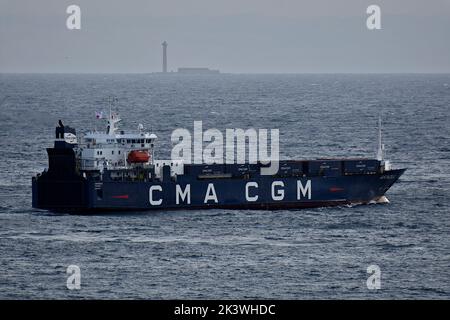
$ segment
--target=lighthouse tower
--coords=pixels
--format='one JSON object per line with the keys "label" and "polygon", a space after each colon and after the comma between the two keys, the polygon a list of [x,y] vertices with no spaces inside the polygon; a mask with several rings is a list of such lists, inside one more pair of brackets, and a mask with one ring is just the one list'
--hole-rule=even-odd
{"label": "lighthouse tower", "polygon": [[165,40],[162,44],[163,50],[163,66],[162,71],[163,73],[167,73],[167,45],[168,45],[166,41]]}

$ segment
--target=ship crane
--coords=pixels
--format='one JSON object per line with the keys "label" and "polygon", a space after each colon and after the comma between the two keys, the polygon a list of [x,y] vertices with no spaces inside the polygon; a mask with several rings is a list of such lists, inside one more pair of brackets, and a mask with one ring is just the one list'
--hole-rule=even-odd
{"label": "ship crane", "polygon": [[380,161],[382,166],[383,167],[385,171],[387,171],[391,170],[391,165],[389,161],[385,159],[385,146],[383,142],[382,141],[382,123],[381,116],[380,114],[378,121],[378,146],[376,154],[376,159]]}
{"label": "ship crane", "polygon": [[378,146],[376,158],[377,160],[382,161],[384,157],[384,150],[385,148],[383,143],[382,142],[382,123],[381,116],[380,114],[378,121]]}

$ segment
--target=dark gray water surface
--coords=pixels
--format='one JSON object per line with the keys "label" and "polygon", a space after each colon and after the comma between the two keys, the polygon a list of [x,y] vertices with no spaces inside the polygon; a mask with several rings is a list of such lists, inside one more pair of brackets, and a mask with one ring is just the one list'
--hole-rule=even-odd
{"label": "dark gray water surface", "polygon": [[[450,298],[450,218],[450,75],[230,75],[208,76],[112,75],[4,75],[0,76],[0,298],[278,298]],[[123,127],[134,130],[140,121],[159,136],[157,158],[167,158],[170,154],[170,132],[179,127],[193,129],[193,120],[203,120],[204,128],[280,128],[280,151],[284,158],[301,158],[335,156],[353,157],[374,155],[378,114],[383,114],[387,156],[398,167],[407,167],[408,171],[387,195],[392,203],[361,206],[284,211],[235,211],[229,210],[158,212],[85,216],[58,215],[31,209],[31,176],[43,170],[47,164],[45,148],[51,145],[57,120],[61,119],[81,132],[104,125],[93,117],[98,110],[108,111],[107,96],[119,97],[118,110],[124,119]],[[81,290],[71,291],[66,288],[66,267],[72,263],[81,267]],[[381,269],[381,290],[367,290],[367,267],[376,263]]]}

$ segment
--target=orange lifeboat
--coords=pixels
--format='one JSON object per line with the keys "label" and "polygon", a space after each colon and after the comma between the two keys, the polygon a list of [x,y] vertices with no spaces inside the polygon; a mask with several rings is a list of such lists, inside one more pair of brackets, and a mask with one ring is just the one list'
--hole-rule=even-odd
{"label": "orange lifeboat", "polygon": [[145,163],[149,161],[150,157],[148,151],[144,150],[132,150],[128,155],[127,159],[129,163]]}

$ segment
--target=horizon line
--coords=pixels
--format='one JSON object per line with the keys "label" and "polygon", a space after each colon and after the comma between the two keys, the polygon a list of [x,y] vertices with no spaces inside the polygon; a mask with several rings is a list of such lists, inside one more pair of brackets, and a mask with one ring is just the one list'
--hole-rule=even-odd
{"label": "horizon line", "polygon": [[159,75],[163,76],[168,75],[176,75],[189,76],[196,75],[207,76],[211,75],[215,76],[224,75],[317,75],[324,74],[322,75],[337,74],[360,75],[369,75],[396,74],[400,75],[405,74],[416,74],[431,75],[429,74],[443,75],[450,74],[450,71],[436,72],[416,72],[412,71],[404,72],[221,72],[213,74],[186,74],[175,72],[170,72],[164,73],[159,71],[143,72],[4,72],[0,71],[0,75],[17,74],[37,74],[60,75],[68,74],[77,75],[147,75]]}

